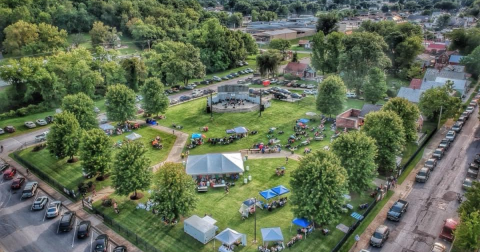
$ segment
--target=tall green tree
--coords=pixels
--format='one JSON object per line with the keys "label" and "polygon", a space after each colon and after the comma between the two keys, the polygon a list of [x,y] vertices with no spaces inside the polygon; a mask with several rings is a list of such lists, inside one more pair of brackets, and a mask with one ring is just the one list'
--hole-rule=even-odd
{"label": "tall green tree", "polygon": [[276,50],[268,50],[268,51],[261,54],[257,55],[256,60],[258,70],[262,77],[263,76],[270,76],[270,74],[273,78],[277,72],[279,66],[281,62],[282,58],[281,54]]}
{"label": "tall green tree", "polygon": [[164,93],[164,86],[158,78],[148,78],[145,82],[144,86],[142,88],[142,92],[144,99],[142,100],[143,104],[143,109],[144,107],[146,113],[150,114],[154,114],[165,113],[169,105],[169,101],[168,97]]}
{"label": "tall green tree", "polygon": [[441,30],[447,27],[451,19],[451,15],[449,14],[442,14],[442,15],[438,17],[435,24],[437,28],[437,30]]}
{"label": "tall green tree", "polygon": [[341,111],[346,100],[346,88],[342,80],[339,76],[332,75],[332,76],[327,77],[324,81],[319,84],[318,90],[318,94],[316,100],[316,108],[323,113],[331,116],[341,112]]}
{"label": "tall green tree", "polygon": [[112,143],[109,136],[102,130],[98,128],[95,128],[84,132],[80,146],[80,157],[82,161],[82,166],[87,173],[99,174],[101,178],[110,171],[111,165]]}
{"label": "tall green tree", "polygon": [[316,28],[317,32],[322,31],[324,35],[327,35],[337,30],[338,29],[338,25],[339,19],[335,12],[329,12],[328,13],[324,13],[317,15],[318,20],[317,21]]}
{"label": "tall green tree", "polygon": [[135,117],[136,111],[135,101],[136,97],[134,91],[124,85],[120,84],[116,84],[108,87],[106,95],[106,111],[107,117],[111,120],[115,121],[124,122]]}
{"label": "tall green tree", "polygon": [[374,68],[370,69],[365,83],[363,86],[364,97],[367,102],[374,104],[379,101],[382,100],[385,95],[387,90],[386,77],[384,72],[378,68]]}
{"label": "tall green tree", "polygon": [[290,41],[282,39],[272,39],[269,44],[269,48],[272,49],[278,50],[282,54],[283,60],[285,60],[287,52],[287,50],[289,50],[291,46],[291,45]]}
{"label": "tall green tree", "polygon": [[156,203],[153,208],[160,213],[161,216],[165,216],[169,220],[179,220],[180,217],[186,215],[197,206],[196,189],[196,185],[190,176],[186,174],[183,165],[176,163],[165,163],[154,176],[154,187],[152,197],[153,202]]}
{"label": "tall green tree", "polygon": [[466,69],[468,73],[471,73],[474,78],[478,78],[480,74],[480,46],[477,46],[470,54],[462,58],[460,63],[464,65],[465,65]]}
{"label": "tall green tree", "polygon": [[340,160],[342,167],[344,167],[348,175],[348,188],[350,192],[363,192],[372,187],[372,183],[377,174],[377,166],[375,163],[375,159],[378,151],[375,140],[368,136],[362,131],[354,131],[347,134],[341,134],[332,144],[332,151]]}
{"label": "tall green tree", "polygon": [[90,37],[91,37],[92,45],[95,46],[100,45],[113,47],[117,45],[119,43],[119,39],[118,38],[122,35],[121,32],[117,32],[116,28],[115,27],[111,27],[107,25],[104,25],[104,23],[100,21],[98,21],[93,23],[93,26],[89,33]]}
{"label": "tall green tree", "polygon": [[466,214],[461,215],[461,221],[454,232],[455,238],[455,243],[459,248],[464,249],[468,251],[478,251],[480,248],[480,211],[478,208],[476,211]]}
{"label": "tall green tree", "polygon": [[326,56],[325,54],[326,60],[325,62],[326,66],[326,72],[338,72],[338,67],[340,63],[340,57],[344,50],[344,46],[343,42],[344,38],[346,35],[342,33],[338,32],[333,32],[329,34],[325,37]]}
{"label": "tall green tree", "polygon": [[402,120],[405,136],[407,142],[413,142],[417,140],[417,121],[420,115],[420,111],[416,105],[408,101],[406,98],[396,97],[389,100],[382,108],[383,111],[390,111],[396,113]]}
{"label": "tall green tree", "polygon": [[311,61],[314,68],[314,69],[321,70],[324,75],[327,66],[326,62],[328,59],[326,56],[326,52],[325,37],[322,31],[319,31],[313,36],[312,41],[313,42],[312,49],[312,54]]}
{"label": "tall green tree", "polygon": [[342,213],[341,209],[344,202],[343,194],[347,193],[348,177],[346,170],[342,166],[338,157],[331,152],[321,150],[317,150],[302,158],[297,169],[292,171],[290,183],[292,191],[292,195],[290,199],[295,216],[306,218],[322,225],[337,222]]}
{"label": "tall green tree", "polygon": [[467,214],[477,211],[480,209],[480,183],[475,181],[473,181],[471,189],[470,187],[464,195],[465,199],[466,199],[460,206],[458,210],[461,216]]}
{"label": "tall green tree", "polygon": [[120,195],[127,195],[132,192],[135,193],[130,197],[133,199],[138,199],[137,190],[146,190],[150,188],[152,174],[152,170],[149,164],[150,160],[144,155],[147,151],[145,147],[141,142],[136,141],[128,142],[124,142],[115,157],[112,173],[112,184],[115,189],[115,192]]}
{"label": "tall green tree", "polygon": [[441,87],[431,88],[422,93],[418,106],[423,114],[424,115],[431,119],[437,119],[440,114],[441,109],[443,118],[449,118],[453,116],[459,109],[461,105],[461,101],[459,97],[450,96],[451,89],[450,91],[446,86]]}
{"label": "tall green tree", "polygon": [[47,148],[51,154],[59,159],[62,159],[69,156],[69,162],[74,162],[74,156],[78,151],[81,134],[80,126],[77,120],[73,114],[67,111],[64,111],[60,113],[55,115],[54,123],[50,129],[50,131],[47,137]]}
{"label": "tall green tree", "polygon": [[147,69],[145,64],[143,60],[136,57],[131,57],[133,58],[128,58],[124,59],[121,61],[121,65],[124,70],[126,74],[126,79],[129,87],[135,91],[138,91],[140,86],[144,81],[147,76]]}
{"label": "tall green tree", "polygon": [[474,27],[476,28],[462,29],[454,29],[446,35],[450,40],[451,42],[449,49],[452,50],[459,50],[462,55],[467,55],[471,53],[474,49],[480,46],[480,27]]}
{"label": "tall green tree", "polygon": [[62,109],[70,112],[75,116],[81,128],[87,130],[97,127],[98,123],[96,119],[96,115],[94,111],[95,105],[92,99],[83,93],[77,93],[79,94],[65,96],[62,101]]}
{"label": "tall green tree", "polygon": [[405,135],[401,118],[397,114],[384,111],[379,111],[375,112],[372,112],[366,115],[364,125],[362,129],[367,135],[374,139],[375,139],[378,151],[378,154],[375,161],[380,171],[389,172],[395,171],[396,167],[396,156],[401,153],[405,142]]}

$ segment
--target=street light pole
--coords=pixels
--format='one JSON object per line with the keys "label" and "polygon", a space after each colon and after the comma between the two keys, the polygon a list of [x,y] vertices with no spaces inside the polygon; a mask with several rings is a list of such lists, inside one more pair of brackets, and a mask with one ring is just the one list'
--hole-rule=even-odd
{"label": "street light pole", "polygon": [[262,111],[262,91],[263,91],[261,88],[260,93],[260,112],[259,117],[261,117]]}
{"label": "street light pole", "polygon": [[257,203],[256,198],[255,196],[254,207],[254,238],[253,243],[257,243],[256,234],[256,201]]}
{"label": "street light pole", "polygon": [[210,111],[211,119],[213,119],[213,99],[212,97],[213,93],[210,93]]}

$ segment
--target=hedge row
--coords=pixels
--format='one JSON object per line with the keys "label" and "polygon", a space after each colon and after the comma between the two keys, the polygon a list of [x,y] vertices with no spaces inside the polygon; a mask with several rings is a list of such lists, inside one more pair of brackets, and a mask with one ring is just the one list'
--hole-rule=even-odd
{"label": "hedge row", "polygon": [[0,114],[0,120],[4,120],[12,118],[25,116],[38,113],[44,112],[50,109],[50,107],[43,104],[31,104],[26,107],[20,108],[16,110],[11,110],[7,112]]}

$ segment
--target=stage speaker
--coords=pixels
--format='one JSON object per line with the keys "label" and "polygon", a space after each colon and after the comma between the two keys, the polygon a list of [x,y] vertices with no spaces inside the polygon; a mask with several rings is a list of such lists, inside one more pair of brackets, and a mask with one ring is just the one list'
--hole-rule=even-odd
{"label": "stage speaker", "polygon": [[260,111],[264,111],[265,110],[265,106],[262,104],[260,108]]}

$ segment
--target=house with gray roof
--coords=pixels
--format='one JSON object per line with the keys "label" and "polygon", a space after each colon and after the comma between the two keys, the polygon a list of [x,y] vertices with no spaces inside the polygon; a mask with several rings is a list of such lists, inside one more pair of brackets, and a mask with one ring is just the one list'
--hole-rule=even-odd
{"label": "house with gray roof", "polygon": [[462,95],[464,95],[466,90],[467,90],[467,86],[469,83],[467,80],[463,79],[464,80],[458,79],[454,79],[441,77],[437,77],[436,80],[436,82],[444,83],[444,84],[448,81],[452,81],[453,83],[453,89],[457,91]]}
{"label": "house with gray roof", "polygon": [[418,103],[420,99],[421,96],[425,90],[419,89],[414,89],[406,87],[401,87],[397,95],[397,97],[399,97],[404,98],[413,103]]}
{"label": "house with gray roof", "polygon": [[425,90],[432,88],[441,87],[442,87],[446,84],[445,83],[433,81],[425,81],[421,84],[420,89]]}
{"label": "house with gray roof", "polygon": [[467,78],[466,73],[462,72],[451,71],[449,70],[443,69],[439,70],[439,69],[428,68],[425,73],[424,77],[424,81],[435,81],[437,77],[452,79],[463,80]]}

